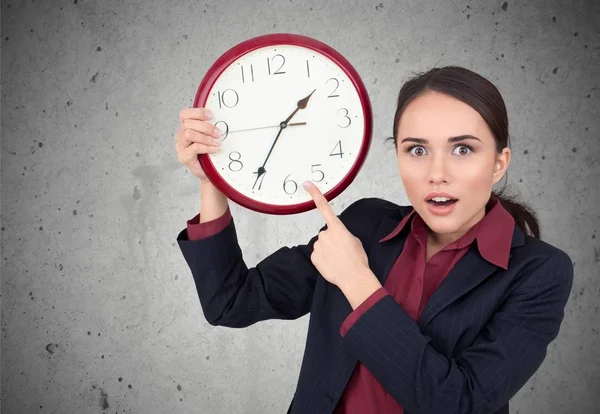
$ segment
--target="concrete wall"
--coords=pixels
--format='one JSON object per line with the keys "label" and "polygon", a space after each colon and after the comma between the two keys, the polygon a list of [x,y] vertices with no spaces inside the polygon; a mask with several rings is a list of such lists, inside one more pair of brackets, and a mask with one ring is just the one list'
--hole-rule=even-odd
{"label": "concrete wall", "polygon": [[[283,413],[292,397],[302,357],[308,317],[293,322],[269,321],[241,330],[211,327],[204,321],[191,276],[174,238],[199,208],[199,184],[177,160],[173,142],[180,108],[190,106],[198,84],[213,61],[231,46],[252,36],[276,32],[300,33],[324,41],[345,55],[362,75],[371,97],[375,117],[373,150],[355,182],[332,203],[337,212],[359,197],[376,196],[407,204],[392,149],[383,139],[391,134],[395,99],[400,86],[412,73],[447,64],[463,65],[485,75],[499,87],[507,103],[511,125],[513,157],[508,177],[510,187],[538,212],[545,240],[571,253],[577,274],[561,332],[541,368],[511,402],[513,413],[597,413],[600,400],[598,278],[600,256],[598,166],[600,151],[600,4],[597,0],[557,1],[329,1],[267,0],[177,1],[8,0],[2,2],[2,152],[2,408],[4,413]],[[249,266],[281,246],[307,241],[322,224],[317,211],[291,217],[261,216],[233,205],[232,209]]]}

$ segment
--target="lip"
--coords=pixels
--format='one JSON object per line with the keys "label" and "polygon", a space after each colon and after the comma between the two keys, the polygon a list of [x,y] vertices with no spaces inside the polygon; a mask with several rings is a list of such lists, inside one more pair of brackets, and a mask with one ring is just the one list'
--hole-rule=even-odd
{"label": "lip", "polygon": [[431,203],[427,202],[426,201],[428,211],[432,214],[438,216],[445,216],[451,214],[454,210],[458,201],[455,201],[455,202],[448,206],[444,207],[441,206],[437,206]]}
{"label": "lip", "polygon": [[448,198],[453,200],[457,200],[457,198],[447,193],[441,192],[431,192],[433,193],[429,193],[425,198],[424,201],[427,202],[431,199],[435,197],[443,197]]}

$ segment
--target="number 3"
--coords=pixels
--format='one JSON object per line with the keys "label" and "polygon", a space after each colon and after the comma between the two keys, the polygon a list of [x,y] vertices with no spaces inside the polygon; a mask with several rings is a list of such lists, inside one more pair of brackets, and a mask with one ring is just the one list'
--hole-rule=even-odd
{"label": "number 3", "polygon": [[351,119],[348,115],[348,109],[344,108],[342,108],[338,110],[338,115],[341,111],[345,111],[345,114],[342,116],[347,120],[347,124],[345,125],[341,125],[338,123],[337,125],[342,128],[346,128],[351,125]]}

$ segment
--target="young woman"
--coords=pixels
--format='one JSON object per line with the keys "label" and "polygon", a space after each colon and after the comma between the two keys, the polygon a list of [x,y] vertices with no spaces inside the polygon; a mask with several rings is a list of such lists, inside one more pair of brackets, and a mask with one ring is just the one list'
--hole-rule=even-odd
{"label": "young woman", "polygon": [[196,155],[218,151],[219,143],[207,108],[185,108],[180,113],[181,126],[175,137],[178,159],[201,180],[201,213],[189,221],[177,240],[193,276],[206,320],[213,325],[244,327],[265,319],[295,319],[311,312],[304,357],[295,394],[288,413],[508,413],[508,402],[543,363],[549,343],[557,336],[572,285],[573,267],[570,257],[560,249],[540,240],[538,223],[531,210],[492,190],[505,174],[510,162],[507,113],[502,97],[494,85],[476,73],[460,67],[435,68],[410,79],[400,90],[391,138],[395,146],[400,178],[412,206],[402,206],[377,198],[360,198],[337,217],[316,186],[306,187],[327,223],[306,245],[281,248],[250,269],[244,263],[226,198],[205,178]]}

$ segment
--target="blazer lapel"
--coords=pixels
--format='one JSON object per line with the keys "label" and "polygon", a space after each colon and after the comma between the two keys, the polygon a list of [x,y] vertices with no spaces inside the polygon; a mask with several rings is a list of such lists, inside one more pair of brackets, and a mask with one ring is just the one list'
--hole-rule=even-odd
{"label": "blazer lapel", "polygon": [[[485,260],[479,253],[476,246],[472,245],[470,249],[452,269],[433,294],[423,310],[418,320],[419,325],[423,330],[429,322],[442,310],[463,295],[467,293],[488,278],[499,267]],[[519,228],[515,225],[510,249],[522,245],[524,241],[524,235]],[[509,257],[513,257],[511,252]]]}
{"label": "blazer lapel", "polygon": [[459,260],[432,295],[417,321],[422,330],[440,311],[460,297],[468,292],[492,274],[498,267],[488,262],[480,256],[475,246],[471,246],[468,252]]}

